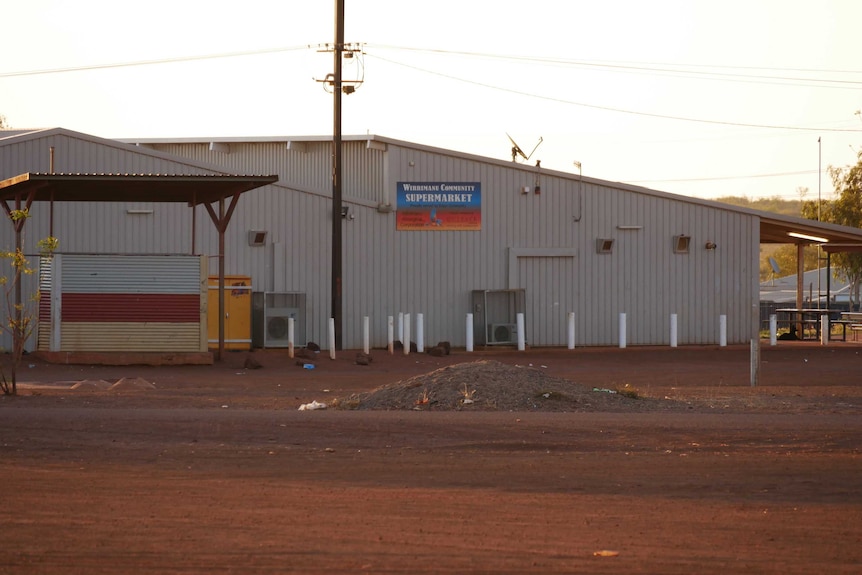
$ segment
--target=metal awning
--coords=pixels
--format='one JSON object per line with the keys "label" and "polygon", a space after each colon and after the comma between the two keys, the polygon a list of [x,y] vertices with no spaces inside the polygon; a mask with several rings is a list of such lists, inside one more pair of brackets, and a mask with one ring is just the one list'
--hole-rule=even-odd
{"label": "metal awning", "polygon": [[212,203],[277,181],[279,177],[271,175],[221,175],[115,174],[59,174],[25,173],[0,181],[0,200],[6,201],[18,199],[34,201],[73,201],[120,202],[137,201],[186,203],[191,206]]}
{"label": "metal awning", "polygon": [[760,213],[760,243],[811,244],[822,244],[824,247],[829,244],[846,245],[862,245],[862,229],[801,218]]}
{"label": "metal awning", "polygon": [[[203,204],[218,232],[219,244],[219,309],[225,309],[224,294],[224,234],[241,194],[278,181],[278,175],[237,175],[215,174],[187,175],[152,174],[66,174],[24,173],[17,176],[0,181],[0,204],[10,217],[12,210],[29,209],[34,201],[48,201],[52,203],[51,226],[53,231],[53,203],[58,202],[176,202],[185,203],[191,207]],[[219,344],[217,359],[221,360],[224,350],[224,314],[219,315]],[[16,247],[21,248],[21,232],[27,219],[20,219],[13,222],[16,233]],[[218,214],[211,205],[218,202]],[[225,210],[225,200],[231,202]],[[194,237],[194,210],[192,232]]]}
{"label": "metal awning", "polygon": [[[827,269],[826,292],[826,305],[828,310],[831,298],[831,253],[862,252],[862,229],[795,217],[760,214],[760,243],[781,243],[797,245],[797,260],[798,264],[796,294],[796,308],[802,308],[804,299],[803,287],[802,250],[807,245],[817,245],[826,253]],[[818,306],[820,297],[818,292]]]}

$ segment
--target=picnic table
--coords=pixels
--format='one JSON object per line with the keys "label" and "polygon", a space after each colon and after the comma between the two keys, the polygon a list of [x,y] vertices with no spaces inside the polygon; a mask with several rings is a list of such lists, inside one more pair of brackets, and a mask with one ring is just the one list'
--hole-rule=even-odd
{"label": "picnic table", "polygon": [[840,322],[845,325],[845,333],[848,326],[851,331],[855,342],[857,339],[857,334],[862,331],[862,312],[855,312],[848,311],[840,313]]}
{"label": "picnic table", "polygon": [[[852,329],[853,322],[840,316],[841,311],[822,308],[778,308],[775,312],[784,316],[783,320],[779,318],[777,322],[779,326],[783,324],[788,326],[792,332],[799,330],[801,334],[797,333],[798,339],[806,339],[805,335],[807,331],[813,331],[815,340],[819,340],[823,316],[829,317],[830,332],[828,337],[832,340],[831,325],[840,325],[842,329],[841,334],[841,341],[846,341],[846,330],[850,325],[855,337],[856,331]],[[862,312],[859,316],[859,331],[862,331]]]}

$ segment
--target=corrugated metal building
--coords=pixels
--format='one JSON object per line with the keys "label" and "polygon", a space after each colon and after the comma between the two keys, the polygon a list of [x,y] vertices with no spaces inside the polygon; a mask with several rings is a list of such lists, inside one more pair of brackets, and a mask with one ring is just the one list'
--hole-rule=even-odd
{"label": "corrugated metal building", "polygon": [[[566,345],[566,314],[574,311],[578,346],[615,345],[619,340],[619,313],[627,314],[627,342],[632,345],[669,344],[669,315],[677,313],[679,344],[711,344],[719,341],[719,317],[726,315],[728,343],[746,343],[757,330],[759,247],[765,213],[531,166],[438,149],[377,136],[344,138],[343,202],[350,212],[343,222],[344,254],[343,279],[344,348],[362,347],[362,316],[370,316],[373,347],[386,344],[386,317],[400,313],[424,314],[424,341],[448,340],[458,347],[466,344],[465,314],[480,313],[488,325],[511,322],[521,300],[528,345]],[[325,343],[330,304],[331,142],[329,138],[204,139],[113,141],[61,129],[0,135],[0,179],[28,171],[48,171],[50,148],[55,172],[168,173],[278,173],[280,182],[243,194],[226,234],[226,273],[252,277],[253,291],[268,294],[266,307],[300,315],[298,340]],[[194,225],[188,208],[165,204],[59,204],[54,207],[54,231],[65,253],[191,253],[193,234],[196,253],[217,255],[217,234],[211,225]],[[439,210],[467,225],[452,225],[435,216],[435,208],[406,201],[407,183],[422,184],[428,189],[472,185],[481,201],[471,206],[442,204]],[[25,246],[34,253],[36,240],[48,234],[47,206],[34,206]],[[862,240],[859,230],[819,224],[856,241]],[[419,228],[403,218],[410,210],[429,221]],[[14,245],[10,225],[0,230],[4,246]],[[206,214],[197,214],[197,222],[207,222]]]}

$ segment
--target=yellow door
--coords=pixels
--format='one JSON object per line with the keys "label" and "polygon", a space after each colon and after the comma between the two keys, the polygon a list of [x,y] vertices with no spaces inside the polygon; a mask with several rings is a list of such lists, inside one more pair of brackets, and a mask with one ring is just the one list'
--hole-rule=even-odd
{"label": "yellow door", "polygon": [[[225,276],[225,291],[224,295],[225,305],[224,323],[225,329],[225,349],[232,350],[251,350],[251,332],[252,288],[250,276]],[[218,277],[209,277],[208,284],[208,344],[210,349],[217,349],[219,341],[219,316]]]}

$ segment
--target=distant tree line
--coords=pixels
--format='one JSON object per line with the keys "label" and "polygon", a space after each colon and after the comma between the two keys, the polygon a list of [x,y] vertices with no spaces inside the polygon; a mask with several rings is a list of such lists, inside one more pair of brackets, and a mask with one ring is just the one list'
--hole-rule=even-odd
{"label": "distant tree line", "polygon": [[[762,244],[760,248],[760,281],[764,282],[774,278],[794,275],[797,271],[797,249],[795,244]],[[717,197],[717,201],[737,206],[760,210],[781,215],[803,217],[803,210],[804,200],[787,200],[777,196],[754,199],[736,196]],[[803,253],[804,261],[803,266],[805,271],[818,269],[818,251],[816,247],[811,246],[805,248]],[[773,269],[769,261],[770,257],[774,259],[780,271],[774,274]],[[796,191],[802,199],[807,192],[807,188],[801,188]]]}
{"label": "distant tree line", "polygon": [[[779,197],[756,199],[729,196],[718,198],[719,202],[786,215],[802,217],[862,229],[862,150],[857,155],[856,165],[841,167],[829,167],[828,171],[833,182],[834,192],[832,199],[806,200],[807,188],[798,188],[799,200],[785,200]],[[836,277],[849,283],[851,302],[858,310],[862,285],[862,253],[847,252],[831,254],[831,266]],[[761,245],[760,280],[767,281],[772,277],[773,271],[768,258],[773,257],[780,269],[779,276],[793,275],[797,272],[796,246],[792,244]],[[818,259],[817,246],[805,247],[803,267],[806,272],[822,266]]]}

